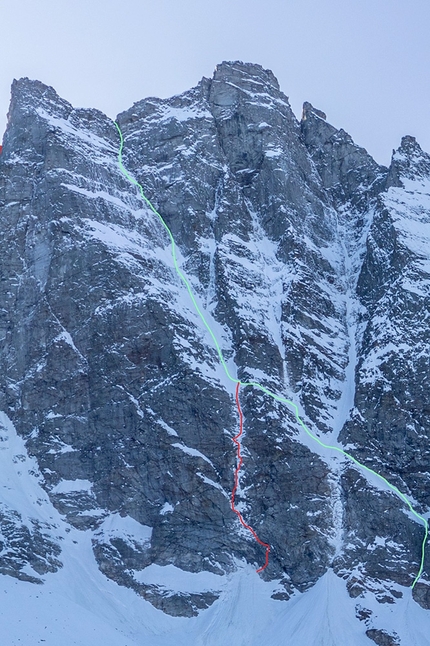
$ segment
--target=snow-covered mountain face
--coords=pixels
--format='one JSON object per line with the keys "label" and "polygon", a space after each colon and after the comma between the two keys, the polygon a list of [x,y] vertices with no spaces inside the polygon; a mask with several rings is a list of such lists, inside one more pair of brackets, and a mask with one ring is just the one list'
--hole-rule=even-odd
{"label": "snow-covered mountain face", "polygon": [[[131,645],[151,635],[152,644],[367,644],[430,644],[430,578],[425,570],[411,593],[411,586],[419,570],[424,529],[399,497],[374,476],[308,437],[290,407],[249,386],[239,389],[243,415],[242,466],[235,501],[245,520],[271,548],[268,567],[258,575],[266,553],[230,508],[237,454],[232,439],[240,429],[233,382],[224,371],[215,346],[174,267],[168,233],[118,165],[119,136],[114,123],[97,110],[75,109],[44,84],[23,79],[14,83],[0,166],[0,401],[2,433],[0,483],[0,573],[9,593],[30,599],[35,617],[58,613],[58,626],[45,631],[32,618],[28,644],[38,631],[48,644],[99,644]],[[145,99],[117,117],[124,137],[123,164],[167,223],[175,239],[181,271],[188,277],[198,304],[214,334],[233,378],[256,382],[295,403],[306,426],[326,444],[342,447],[401,491],[425,519],[430,505],[430,332],[430,158],[412,137],[404,137],[389,169],[380,166],[344,132],[327,123],[325,115],[306,102],[299,124],[272,73],[255,64],[223,63],[194,89],[170,99]],[[86,633],[76,638],[73,616],[84,605]],[[26,633],[13,626],[9,643],[26,643]]]}

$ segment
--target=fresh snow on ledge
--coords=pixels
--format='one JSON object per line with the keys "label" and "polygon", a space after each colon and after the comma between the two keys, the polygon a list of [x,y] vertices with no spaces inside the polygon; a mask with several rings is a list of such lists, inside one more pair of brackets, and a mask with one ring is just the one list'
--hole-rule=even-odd
{"label": "fresh snow on ledge", "polygon": [[51,491],[52,494],[64,494],[76,492],[90,492],[92,488],[92,484],[89,480],[77,479],[75,480],[62,480],[56,485],[55,485]]}
{"label": "fresh snow on ledge", "polygon": [[142,583],[159,586],[163,588],[167,591],[178,593],[201,593],[207,591],[216,590],[225,586],[225,577],[209,572],[199,572],[195,573],[182,570],[171,564],[164,566],[152,564],[142,570],[134,571],[134,578],[138,581]]}

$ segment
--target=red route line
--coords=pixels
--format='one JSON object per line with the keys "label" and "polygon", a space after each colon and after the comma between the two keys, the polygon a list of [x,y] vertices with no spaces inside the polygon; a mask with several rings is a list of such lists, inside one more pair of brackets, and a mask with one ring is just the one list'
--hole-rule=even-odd
{"label": "red route line", "polygon": [[271,548],[269,544],[263,542],[258,536],[254,529],[245,522],[240,512],[235,507],[235,496],[238,486],[239,471],[243,463],[243,459],[241,455],[241,444],[240,439],[243,433],[243,416],[239,400],[239,394],[240,382],[238,382],[236,388],[236,402],[239,415],[240,424],[239,433],[231,439],[237,445],[237,457],[238,461],[234,476],[234,481],[235,483],[232,491],[231,500],[231,508],[237,515],[243,527],[250,531],[257,542],[266,549],[265,558],[265,564],[256,570],[257,573],[261,572],[268,566],[269,554]]}

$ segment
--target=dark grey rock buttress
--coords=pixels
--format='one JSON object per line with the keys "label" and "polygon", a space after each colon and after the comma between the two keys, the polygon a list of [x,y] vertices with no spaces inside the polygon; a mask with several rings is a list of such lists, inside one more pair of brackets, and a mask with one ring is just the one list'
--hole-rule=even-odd
{"label": "dark grey rock buttress", "polygon": [[[36,459],[51,502],[72,526],[93,532],[93,552],[102,572],[173,615],[193,615],[214,603],[218,592],[170,594],[140,582],[136,574],[150,564],[171,565],[193,572],[205,570],[224,576],[242,559],[261,566],[265,551],[240,525],[230,506],[236,454],[232,439],[239,429],[233,382],[224,374],[213,342],[174,269],[168,233],[117,165],[119,138],[114,122],[97,110],[75,109],[44,84],[23,78],[14,82],[0,166],[0,404]],[[306,102],[299,124],[273,73],[255,64],[223,63],[193,89],[169,99],[145,98],[117,117],[124,136],[124,164],[162,215],[176,240],[178,260],[217,339],[233,378],[257,382],[297,404],[304,423],[326,443],[340,445],[407,495],[420,514],[429,506],[429,253],[424,244],[429,216],[430,158],[412,137],[404,137],[388,169],[379,165],[343,131],[328,124],[325,114]],[[419,567],[423,529],[397,496],[357,467],[311,440],[297,423],[291,408],[248,386],[239,391],[244,415],[243,465],[236,503],[246,520],[271,547],[269,565],[261,576],[281,582],[278,600],[309,589],[331,567],[358,603],[370,592],[382,603],[394,603],[414,580]],[[38,528],[31,539],[21,531],[17,549],[4,560],[1,571],[22,578],[23,561],[38,562],[40,573],[61,567],[61,548]],[[151,539],[128,541],[108,534],[106,520],[116,514],[151,528]],[[369,637],[378,643],[383,630],[361,606],[356,619],[367,622]],[[424,608],[430,607],[426,567],[414,597]],[[1,510],[6,532],[19,523],[19,510]],[[81,490],[63,485],[77,480],[91,484]]]}

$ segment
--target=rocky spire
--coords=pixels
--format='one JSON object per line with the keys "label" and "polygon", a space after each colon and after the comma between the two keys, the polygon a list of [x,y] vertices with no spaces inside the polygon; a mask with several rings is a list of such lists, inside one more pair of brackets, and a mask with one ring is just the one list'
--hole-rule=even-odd
{"label": "rocky spire", "polygon": [[329,189],[336,203],[348,201],[362,208],[366,208],[369,198],[376,193],[386,171],[384,167],[379,166],[365,149],[356,145],[350,135],[342,129],[337,129],[326,121],[326,114],[320,110],[313,107],[311,103],[304,102],[301,123],[301,129],[303,140],[316,166],[325,187]]}
{"label": "rocky spire", "polygon": [[416,138],[410,135],[407,135],[401,138],[401,143],[398,149],[393,151],[392,159],[387,180],[387,187],[392,186],[403,186],[403,179],[430,178],[430,155],[423,151]]}

